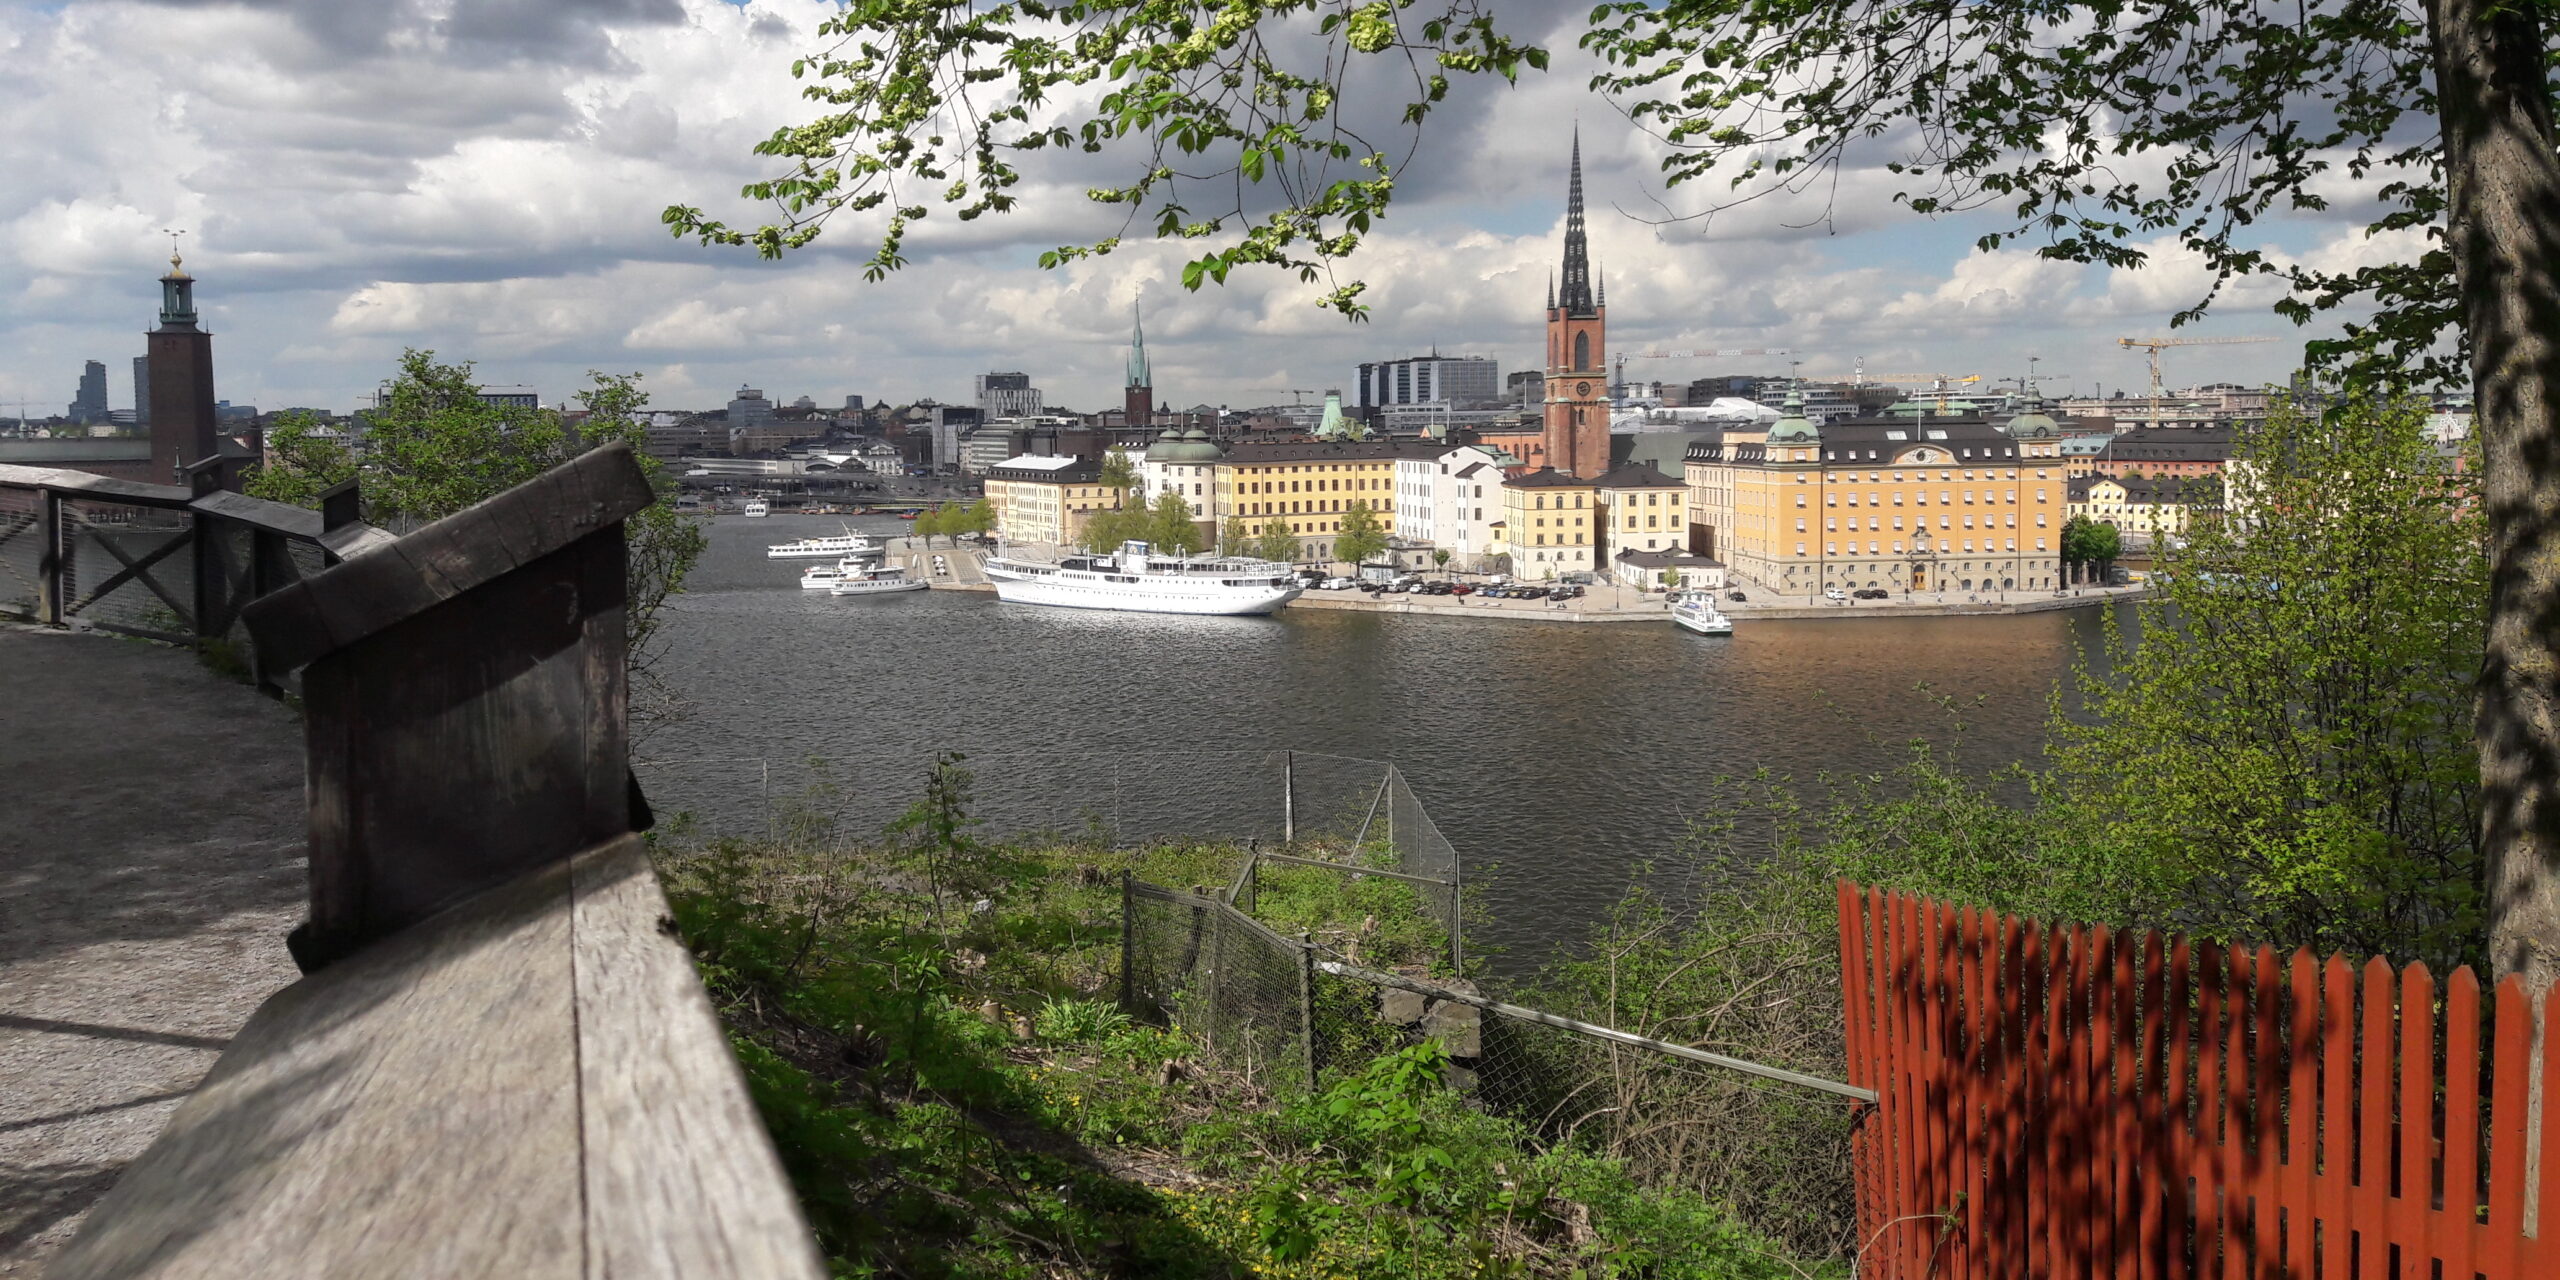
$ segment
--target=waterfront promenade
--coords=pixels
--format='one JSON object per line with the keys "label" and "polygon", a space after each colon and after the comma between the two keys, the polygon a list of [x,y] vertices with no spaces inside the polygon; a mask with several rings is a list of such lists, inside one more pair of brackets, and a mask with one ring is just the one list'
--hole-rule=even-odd
{"label": "waterfront promenade", "polygon": [[0,624],[0,961],[0,1188],[0,1277],[32,1277],[166,1120],[259,1003],[298,977],[282,938],[304,912],[302,730],[290,709],[203,669],[189,652],[150,643]]}
{"label": "waterfront promenade", "polygon": [[[1750,600],[1736,604],[1718,592],[1720,608],[1737,620],[1828,620],[2015,615],[2081,608],[2140,598],[2146,588],[2133,586],[2082,589],[2062,596],[2049,592],[1921,592],[1880,601],[1829,602],[1797,596],[1778,597],[1745,587]],[[1663,596],[1608,583],[1592,585],[1584,597],[1564,602],[1399,594],[1372,596],[1366,592],[1309,590],[1288,607],[1562,623],[1659,623],[1667,621],[1669,607]],[[979,565],[986,552],[942,543],[927,552],[913,537],[892,540],[889,562],[907,566],[912,575],[940,589],[992,591]],[[941,555],[945,572],[933,573],[932,560]]]}

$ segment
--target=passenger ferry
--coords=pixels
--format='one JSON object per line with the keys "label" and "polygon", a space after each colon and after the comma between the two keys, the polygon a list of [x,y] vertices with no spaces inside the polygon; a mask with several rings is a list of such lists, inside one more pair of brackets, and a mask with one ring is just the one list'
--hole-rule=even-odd
{"label": "passenger ferry", "polygon": [[770,506],[768,501],[761,497],[751,497],[744,502],[741,513],[743,517],[766,517],[770,515]]}
{"label": "passenger ferry", "polygon": [[769,544],[768,559],[877,557],[883,553],[880,545],[867,537],[853,532],[848,528],[842,536],[821,536],[783,544]]}
{"label": "passenger ferry", "polygon": [[921,590],[930,587],[926,581],[909,577],[905,568],[897,566],[851,567],[848,561],[848,570],[832,585],[831,594],[838,596],[869,595]]}
{"label": "passenger ferry", "polygon": [[831,565],[811,565],[803,572],[800,585],[805,590],[827,590],[846,577],[862,573],[869,567],[865,562],[853,557],[847,557]]}
{"label": "passenger ferry", "polygon": [[1129,541],[1115,555],[1077,554],[1054,563],[1021,559],[1000,554],[984,561],[985,572],[1002,601],[1121,611],[1213,615],[1267,614],[1282,608],[1302,593],[1302,584],[1282,565],[1260,560],[1233,558],[1189,558],[1154,554],[1147,542]]}
{"label": "passenger ferry", "polygon": [[1675,624],[1699,634],[1714,635],[1730,635],[1734,628],[1733,620],[1718,609],[1711,591],[1696,590],[1683,593],[1675,598],[1671,615]]}

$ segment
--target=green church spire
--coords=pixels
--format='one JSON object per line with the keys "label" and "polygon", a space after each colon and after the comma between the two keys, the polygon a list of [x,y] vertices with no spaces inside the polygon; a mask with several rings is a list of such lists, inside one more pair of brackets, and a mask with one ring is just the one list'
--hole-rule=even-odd
{"label": "green church spire", "polygon": [[1152,387],[1151,372],[1145,349],[1142,321],[1139,315],[1137,302],[1133,298],[1133,332],[1132,347],[1127,366],[1127,387]]}

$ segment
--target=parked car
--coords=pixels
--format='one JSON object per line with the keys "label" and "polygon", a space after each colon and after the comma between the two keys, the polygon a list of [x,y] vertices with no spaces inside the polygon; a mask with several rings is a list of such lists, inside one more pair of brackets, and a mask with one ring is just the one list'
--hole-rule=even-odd
{"label": "parked car", "polygon": [[1728,600],[1734,602],[1747,602],[1748,598],[1745,592],[1738,590],[1733,590],[1728,593]]}
{"label": "parked car", "polygon": [[1344,590],[1352,587],[1356,584],[1352,578],[1340,576],[1323,579],[1320,585],[1325,590]]}
{"label": "parked car", "polygon": [[1839,588],[1827,588],[1823,593],[1823,598],[1828,601],[1835,602],[1844,602],[1847,598],[1846,592]]}
{"label": "parked car", "polygon": [[1450,589],[1451,594],[1459,596],[1469,595],[1479,590],[1473,584],[1460,583],[1453,585]]}
{"label": "parked car", "polygon": [[1889,592],[1879,588],[1868,588],[1852,592],[1852,597],[1858,599],[1881,600],[1889,598]]}

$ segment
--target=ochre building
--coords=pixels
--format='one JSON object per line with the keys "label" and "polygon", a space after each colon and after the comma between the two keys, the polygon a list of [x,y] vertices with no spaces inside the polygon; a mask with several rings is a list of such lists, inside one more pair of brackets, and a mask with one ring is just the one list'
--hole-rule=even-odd
{"label": "ochre building", "polygon": [[1936,417],[1851,420],[1818,426],[1802,416],[1800,398],[1790,395],[1787,414],[1759,442],[1741,437],[1691,446],[1684,465],[1689,492],[1690,550],[1725,562],[1733,576],[1782,594],[1819,595],[1827,589],[1984,592],[2054,590],[2061,584],[2060,533],[2067,511],[2066,479],[2055,421],[2033,407],[2000,429],[1979,418]]}

